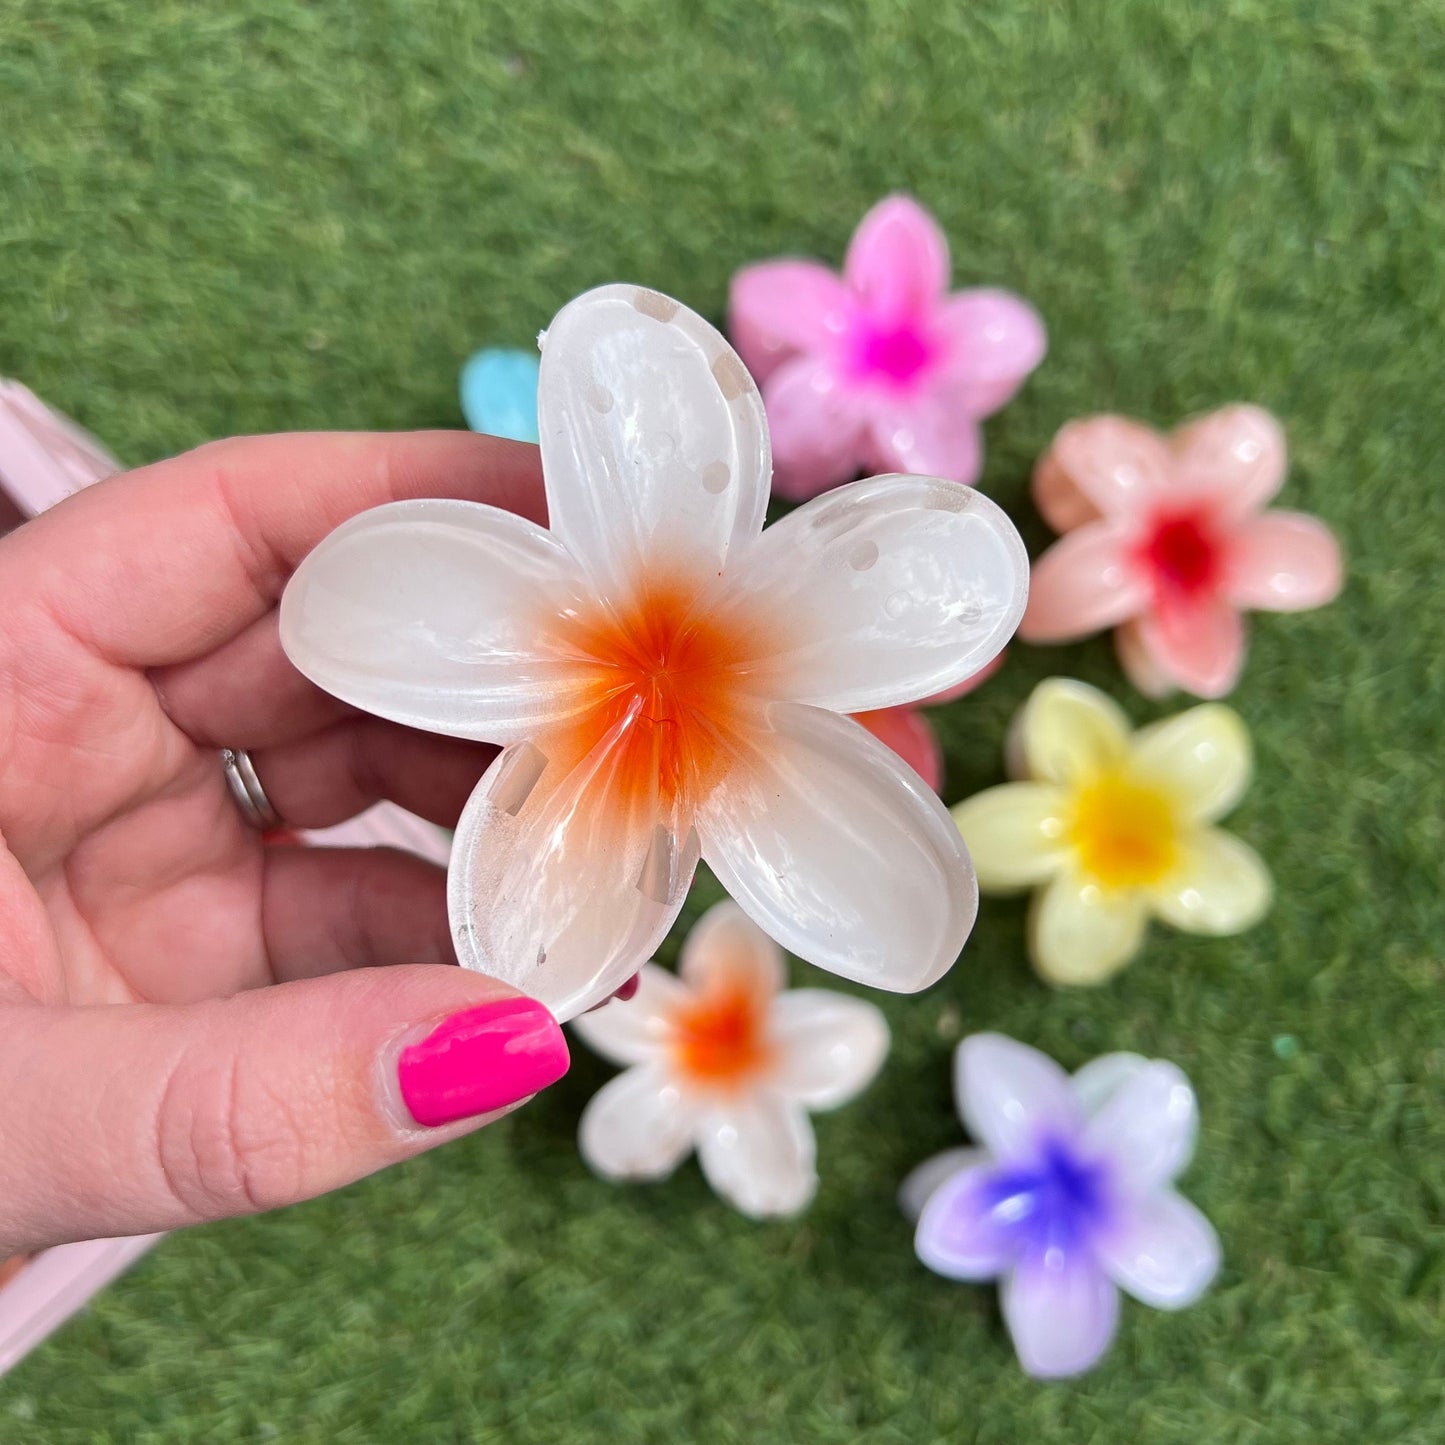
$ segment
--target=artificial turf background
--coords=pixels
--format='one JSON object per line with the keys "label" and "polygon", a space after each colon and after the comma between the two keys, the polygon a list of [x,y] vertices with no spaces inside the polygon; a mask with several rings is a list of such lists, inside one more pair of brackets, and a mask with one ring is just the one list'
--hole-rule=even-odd
{"label": "artificial turf background", "polygon": [[[0,0],[0,363],[137,462],[233,431],[458,424],[456,370],[473,345],[525,342],[578,290],[614,278],[649,283],[718,318],[734,267],[785,250],[838,258],[855,220],[884,191],[909,188],[939,214],[954,244],[957,282],[1006,284],[1034,300],[1051,325],[1051,355],[1017,401],[989,426],[985,490],[1011,508],[1035,547],[1047,537],[1024,496],[1030,463],[1067,417],[1115,409],[1162,424],[1234,398],[1262,402],[1286,419],[1295,461],[1282,503],[1322,513],[1347,539],[1351,582],[1326,612],[1260,620],[1237,705],[1255,732],[1259,778],[1231,824],[1273,863],[1280,899],[1267,924],[1238,941],[1156,934],[1132,970],[1098,992],[1048,993],[1022,961],[1022,906],[988,901],[962,964],[926,996],[885,1000],[897,1045],[881,1081],[853,1108],[818,1121],[824,1188],[802,1221],[754,1226],[714,1202],[691,1164],[668,1186],[620,1191],[591,1179],[572,1148],[577,1112],[609,1071],[579,1048],[572,1076],[516,1118],[435,1155],[288,1214],[177,1236],[0,1386],[0,1441],[30,1442],[722,1442],[1149,1442],[1438,1442],[1445,1434],[1445,1011],[1440,954],[1442,607],[1445,9],[1437,0],[1184,0],[667,3],[663,0],[329,0],[201,5]],[[959,1138],[946,1087],[951,1044],[984,1026],[1039,1044],[1070,1065],[1112,1048],[1177,1059],[1201,1092],[1204,1136],[1186,1187],[1221,1229],[1227,1268],[1203,1304],[1177,1317],[1131,1305],[1106,1365],[1080,1382],[1040,1387],[1018,1372],[990,1290],[950,1285],[917,1266],[892,1191],[914,1161]],[[1013,648],[1003,675],[942,715],[952,799],[998,779],[1004,723],[1038,677],[1061,670],[1105,685],[1143,719],[1103,640],[1067,649]]]}

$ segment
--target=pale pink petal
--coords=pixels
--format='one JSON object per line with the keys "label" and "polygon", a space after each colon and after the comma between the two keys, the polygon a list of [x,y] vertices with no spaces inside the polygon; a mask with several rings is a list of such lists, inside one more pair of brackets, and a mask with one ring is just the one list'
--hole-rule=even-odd
{"label": "pale pink petal", "polygon": [[807,1206],[816,1191],[818,1183],[815,1166],[816,1145],[812,1127],[802,1106],[766,1090],[719,1103],[703,1115],[698,1128],[698,1158],[707,1180],[717,1194],[747,1216],[757,1218],[793,1215]]}
{"label": "pale pink petal", "polygon": [[887,1055],[891,1035],[882,1012],[872,1003],[835,992],[817,989],[795,989],[779,995],[768,1019],[768,1036],[779,1058],[770,1086],[814,1111],[835,1108],[861,1093],[876,1076]]}
{"label": "pale pink petal", "polygon": [[1098,521],[1102,514],[1078,487],[1059,462],[1051,448],[1036,461],[1031,484],[1031,495],[1038,512],[1055,532],[1062,534],[1091,521]]}
{"label": "pale pink petal", "polygon": [[747,266],[735,273],[730,288],[728,331],[739,354],[761,384],[782,360],[798,353],[831,353],[847,325],[850,309],[849,290],[837,274],[814,260],[783,258]]}
{"label": "pale pink petal", "polygon": [[987,1162],[988,1157],[984,1151],[961,1146],[942,1151],[930,1157],[914,1168],[905,1178],[898,1191],[898,1202],[900,1210],[909,1221],[916,1224],[931,1196],[949,1180],[962,1171]]}
{"label": "pale pink petal", "polygon": [[672,1029],[672,1020],[678,1009],[684,1006],[689,995],[675,976],[656,964],[647,963],[638,974],[636,991],[626,999],[614,998],[594,1010],[579,1016],[572,1021],[572,1028],[594,1051],[615,1064],[630,1065],[655,1058],[665,1049]]}
{"label": "pale pink petal", "polygon": [[1114,523],[1102,520],[1085,525],[1061,538],[1034,562],[1031,575],[1029,603],[1019,628],[1019,637],[1031,643],[1057,643],[1084,637],[1113,626],[1141,611],[1150,601],[1148,579],[1128,561],[1128,536]]}
{"label": "pale pink petal", "polygon": [[1023,1369],[1037,1378],[1062,1378],[1082,1373],[1098,1362],[1112,1342],[1118,1323],[1118,1291],[1087,1250],[1049,1247],[1030,1251],[1006,1279],[1001,1291],[1001,1307]]}
{"label": "pale pink petal", "polygon": [[1082,1124],[1082,1114],[1070,1086],[1069,1077],[1056,1062],[1041,1052],[998,1033],[979,1033],[963,1039],[955,1054],[955,1093],[960,1114],[971,1136],[999,1159],[1032,1158],[1039,1142],[1050,1137],[1074,1138]]}
{"label": "pale pink petal", "polygon": [[911,993],[936,980],[955,960],[973,924],[978,895],[962,839],[938,799],[914,772],[852,720],[815,708],[779,702],[768,707],[755,734],[739,740],[737,757],[698,815],[705,857],[725,889],[769,934],[796,955],[861,983]]}
{"label": "pale pink petal", "polygon": [[1336,598],[1343,584],[1343,562],[1339,542],[1326,524],[1307,514],[1275,510],[1248,519],[1232,534],[1224,591],[1231,601],[1240,608],[1279,611],[1308,610],[1325,604]]}
{"label": "pale pink petal", "polygon": [[865,417],[857,407],[856,400],[831,363],[813,356],[802,356],[783,362],[769,377],[763,391],[772,436],[773,488],[779,496],[800,501],[856,476],[860,466]]}
{"label": "pale pink petal", "polygon": [[873,473],[896,472],[943,478],[969,486],[977,480],[983,461],[982,435],[976,417],[949,396],[934,389],[911,397],[881,398],[872,403],[870,420],[864,444],[866,465]]}
{"label": "pale pink petal", "polygon": [[1202,698],[1219,698],[1230,692],[1238,681],[1246,653],[1245,622],[1236,607],[1222,598],[1214,597],[1193,605],[1178,605],[1140,617],[1137,638],[1159,673],[1167,675],[1178,688]]}
{"label": "pale pink petal", "polygon": [[1277,493],[1284,479],[1288,459],[1283,428],[1271,414],[1256,406],[1237,403],[1180,426],[1170,437],[1170,446],[1178,462],[1177,486],[1182,490],[1211,497],[1225,516],[1241,516],[1260,509]]}
{"label": "pale pink petal", "polygon": [[943,705],[970,694],[988,680],[1002,668],[1007,655],[1007,648],[991,660],[959,682],[921,700],[919,705],[929,707]]}
{"label": "pale pink petal", "polygon": [[914,707],[900,706],[892,708],[854,714],[854,719],[899,756],[937,793],[941,790],[943,779],[943,756],[936,735],[930,723]]}
{"label": "pale pink petal", "polygon": [[875,205],[860,222],[849,244],[844,267],[845,280],[873,316],[890,319],[927,314],[943,296],[949,280],[950,264],[947,240],[932,215],[910,197],[894,194]]}
{"label": "pale pink petal", "polygon": [[710,907],[687,934],[679,962],[679,976],[692,990],[705,991],[725,983],[744,987],[766,1007],[786,984],[786,967],[781,948],[729,898]]}
{"label": "pale pink petal", "polygon": [[1198,1130],[1198,1104],[1187,1076],[1172,1062],[1156,1060],[1130,1071],[1090,1116],[1083,1137],[1083,1151],[1106,1162],[1116,1180],[1132,1192],[1148,1192],[1172,1181],[1186,1166],[1193,1154]]}
{"label": "pale pink petal", "polygon": [[914,1244],[917,1256],[929,1269],[947,1278],[965,1281],[980,1281],[996,1277],[1011,1265],[1015,1254],[1006,1221],[999,1217],[996,1199],[988,1189],[997,1172],[995,1166],[981,1163],[958,1170],[931,1191],[919,1215]]}
{"label": "pale pink petal", "polygon": [[695,1118],[692,1107],[663,1069],[649,1065],[632,1068],[610,1081],[588,1103],[579,1122],[578,1148],[585,1163],[602,1177],[617,1180],[659,1179],[670,1175],[693,1148]]}
{"label": "pale pink petal", "polygon": [[[1063,513],[1075,518],[1081,513],[1077,500],[1064,504],[1057,493],[1071,489],[1082,495],[1083,504],[1106,517],[1133,519],[1171,486],[1175,465],[1165,439],[1148,427],[1120,416],[1102,415],[1070,422],[1057,434],[1044,463],[1035,472],[1035,500],[1047,517]],[[1041,476],[1048,479],[1049,504],[1039,494]]]}
{"label": "pale pink petal", "polygon": [[1100,1261],[1117,1285],[1147,1305],[1166,1310],[1179,1310],[1195,1302],[1218,1273],[1222,1252],[1218,1236],[1204,1215],[1193,1205],[1170,1189],[1129,1202],[1119,1223],[1095,1244]]}
{"label": "pale pink petal", "polygon": [[585,293],[560,311],[543,337],[538,400],[539,434],[552,532],[585,567],[595,588],[607,596],[634,580],[647,563],[661,563],[684,575],[711,576],[721,570],[736,546],[753,541],[761,531],[768,495],[770,468],[767,425],[758,389],[735,352],[715,329],[679,303],[646,288],[616,284]]}
{"label": "pale pink petal", "polygon": [[1146,617],[1125,620],[1115,631],[1115,649],[1122,670],[1132,685],[1146,697],[1153,699],[1162,699],[1177,691],[1178,686],[1171,674],[1164,670],[1154,656],[1151,631],[1145,627]]}
{"label": "pale pink petal", "polygon": [[975,417],[988,416],[1006,404],[1045,356],[1047,341],[1045,327],[1038,313],[1022,299],[1004,290],[979,288],[962,291],[947,299],[940,311],[938,323],[947,340],[949,353],[945,366],[950,385],[958,387],[957,401]]}

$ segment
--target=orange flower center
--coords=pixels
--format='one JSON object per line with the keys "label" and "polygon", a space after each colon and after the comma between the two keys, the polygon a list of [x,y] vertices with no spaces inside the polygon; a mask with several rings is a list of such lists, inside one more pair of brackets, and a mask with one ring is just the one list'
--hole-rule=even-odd
{"label": "orange flower center", "polygon": [[765,1032],[767,1001],[747,981],[733,977],[720,979],[674,1016],[672,1047],[676,1071],[695,1084],[714,1087],[737,1086],[769,1064],[774,1054]]}
{"label": "orange flower center", "polygon": [[1178,822],[1171,800],[1156,787],[1147,786],[1118,772],[1104,773],[1080,788],[1075,797],[1069,836],[1083,871],[1106,889],[1115,890],[1152,885],[1167,876],[1178,858]]}

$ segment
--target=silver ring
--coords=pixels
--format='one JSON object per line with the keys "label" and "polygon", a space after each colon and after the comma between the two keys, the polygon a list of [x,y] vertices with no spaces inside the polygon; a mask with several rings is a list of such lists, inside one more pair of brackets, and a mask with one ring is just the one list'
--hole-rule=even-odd
{"label": "silver ring", "polygon": [[244,749],[221,749],[221,759],[226,780],[233,798],[246,822],[259,831],[269,831],[282,826],[282,820],[267,796],[248,752]]}

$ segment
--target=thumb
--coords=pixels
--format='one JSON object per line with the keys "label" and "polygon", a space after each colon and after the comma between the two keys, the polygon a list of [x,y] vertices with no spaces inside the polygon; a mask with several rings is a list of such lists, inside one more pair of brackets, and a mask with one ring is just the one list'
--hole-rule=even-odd
{"label": "thumb", "polygon": [[27,1003],[0,1006],[0,1255],[76,1239],[146,1232],[283,1206],[325,1192],[482,1125],[562,1076],[570,1059],[560,1027],[543,1006],[484,976],[441,965],[353,970],[186,1006],[138,1005],[56,1008]]}

